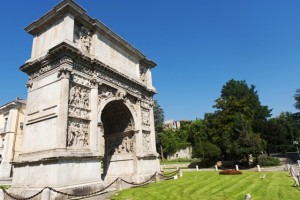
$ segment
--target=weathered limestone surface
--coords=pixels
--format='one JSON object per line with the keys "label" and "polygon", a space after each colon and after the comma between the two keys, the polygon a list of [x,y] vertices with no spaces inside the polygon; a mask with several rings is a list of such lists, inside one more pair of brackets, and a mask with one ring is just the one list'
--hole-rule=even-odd
{"label": "weathered limestone surface", "polygon": [[[14,174],[11,192],[27,196],[35,190],[48,186],[75,193],[80,188],[84,191],[91,191],[103,187],[103,183],[108,183],[118,177],[122,177],[130,181],[139,182],[143,181],[160,169],[155,146],[155,139],[153,109],[153,97],[155,90],[152,85],[151,70],[156,64],[150,60],[99,21],[89,17],[81,7],[71,0],[64,0],[44,16],[27,27],[27,31],[34,36],[31,59],[26,62],[20,69],[29,75],[27,106],[23,141],[21,151],[18,159],[14,160]],[[101,160],[104,164],[103,174],[101,174]]]}

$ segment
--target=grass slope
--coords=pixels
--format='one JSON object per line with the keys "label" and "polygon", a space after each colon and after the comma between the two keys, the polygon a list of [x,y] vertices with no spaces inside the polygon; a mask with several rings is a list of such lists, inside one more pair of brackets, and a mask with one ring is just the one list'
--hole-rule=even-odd
{"label": "grass slope", "polygon": [[[182,178],[177,180],[162,181],[156,184],[151,184],[142,187],[125,190],[120,193],[113,196],[112,199],[117,200],[153,200],[157,199],[162,200],[180,200],[193,200],[197,199],[202,200],[239,200],[244,199],[245,194],[250,193],[252,197],[252,200],[300,200],[300,192],[299,188],[292,187],[293,183],[294,183],[291,177],[289,177],[287,172],[265,172],[261,173],[255,172],[249,172],[245,171],[242,175],[219,175],[218,172],[185,172]],[[262,174],[266,174],[266,180],[261,179]]]}

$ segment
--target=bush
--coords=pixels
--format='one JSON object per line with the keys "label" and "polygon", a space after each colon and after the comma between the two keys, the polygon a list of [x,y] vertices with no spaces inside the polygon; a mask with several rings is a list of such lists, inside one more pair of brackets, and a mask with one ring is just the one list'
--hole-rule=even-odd
{"label": "bush", "polygon": [[221,175],[238,175],[242,174],[242,172],[238,170],[223,170],[218,173]]}
{"label": "bush", "polygon": [[280,164],[280,160],[277,158],[275,158],[271,156],[260,156],[258,159],[258,165],[263,166],[279,166]]}
{"label": "bush", "polygon": [[221,153],[220,148],[217,146],[211,143],[207,142],[199,142],[201,143],[197,143],[193,148],[193,157],[198,158],[202,161],[201,162],[200,165],[204,167],[209,167],[215,165],[215,164],[219,157]]}

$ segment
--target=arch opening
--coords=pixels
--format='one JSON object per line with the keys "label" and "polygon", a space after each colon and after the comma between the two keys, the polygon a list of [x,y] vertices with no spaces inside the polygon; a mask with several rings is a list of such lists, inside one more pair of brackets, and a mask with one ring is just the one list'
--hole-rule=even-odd
{"label": "arch opening", "polygon": [[[134,144],[133,140],[135,127],[133,117],[130,111],[127,107],[122,100],[114,100],[116,101],[109,102],[104,108],[101,115],[101,119],[103,127],[104,136],[105,142],[104,146],[105,150],[103,162],[103,179],[110,178],[120,177],[125,174],[133,173],[133,160]],[[126,168],[122,167],[126,164]]]}

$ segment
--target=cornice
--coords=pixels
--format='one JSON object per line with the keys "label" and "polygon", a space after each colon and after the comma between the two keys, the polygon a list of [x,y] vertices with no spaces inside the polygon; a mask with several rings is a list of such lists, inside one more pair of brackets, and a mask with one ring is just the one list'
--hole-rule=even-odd
{"label": "cornice", "polygon": [[0,107],[0,113],[7,112],[9,110],[14,109],[18,109],[24,105],[26,105],[26,104],[25,100],[18,99],[16,100],[15,100],[4,105]]}
{"label": "cornice", "polygon": [[20,67],[20,70],[30,75],[34,72],[42,68],[56,59],[63,59],[66,57],[73,59],[73,63],[78,62],[91,67],[91,70],[94,71],[98,70],[107,74],[116,79],[132,85],[135,87],[148,92],[151,97],[156,93],[155,90],[148,88],[145,84],[138,81],[124,74],[96,59],[92,57],[87,54],[83,53],[75,47],[70,44],[63,42],[58,45],[50,49],[46,56],[44,56],[34,61],[25,63],[24,65]]}

